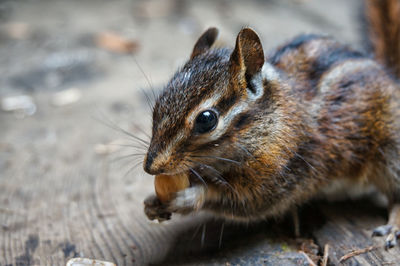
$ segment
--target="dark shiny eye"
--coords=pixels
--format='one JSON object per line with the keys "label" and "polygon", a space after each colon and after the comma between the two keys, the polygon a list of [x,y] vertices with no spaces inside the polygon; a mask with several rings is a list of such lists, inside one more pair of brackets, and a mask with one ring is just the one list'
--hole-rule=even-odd
{"label": "dark shiny eye", "polygon": [[194,129],[196,133],[200,133],[201,134],[206,133],[212,131],[216,127],[218,120],[217,115],[214,111],[210,110],[206,110],[206,111],[201,112],[197,117],[195,121]]}

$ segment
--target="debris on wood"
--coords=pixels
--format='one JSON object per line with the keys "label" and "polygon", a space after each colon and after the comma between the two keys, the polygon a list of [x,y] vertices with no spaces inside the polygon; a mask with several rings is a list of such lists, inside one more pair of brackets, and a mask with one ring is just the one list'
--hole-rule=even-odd
{"label": "debris on wood", "polygon": [[133,53],[137,51],[139,47],[139,45],[137,41],[127,39],[115,33],[111,32],[104,32],[99,34],[98,34],[96,38],[96,44],[100,47],[109,51],[120,53]]}
{"label": "debris on wood", "polygon": [[28,24],[27,23],[19,22],[11,22],[13,23],[8,23],[2,26],[2,28],[7,36],[8,37],[11,39],[18,40],[23,40],[27,38],[30,32],[30,29]]}
{"label": "debris on wood", "polygon": [[305,252],[301,251],[299,252],[304,255],[306,259],[310,266],[316,266],[318,265],[313,262],[313,261]]}
{"label": "debris on wood", "polygon": [[121,149],[123,147],[128,145],[123,143],[126,143],[126,141],[119,139],[118,140],[114,140],[108,143],[100,143],[95,145],[94,148],[95,153],[99,155],[106,155],[111,154]]}
{"label": "debris on wood", "polygon": [[371,246],[361,249],[354,250],[346,254],[339,259],[340,264],[341,263],[352,257],[369,252],[378,248],[378,246]]}
{"label": "debris on wood", "polygon": [[1,100],[1,108],[3,111],[10,112],[15,112],[18,118],[23,118],[27,116],[31,116],[36,112],[37,108],[35,103],[34,102],[33,98],[27,95],[21,95],[17,96],[13,96],[5,97]]}
{"label": "debris on wood", "polygon": [[51,101],[52,105],[59,107],[60,107],[72,104],[80,100],[82,96],[82,92],[79,89],[75,88],[71,88],[71,89],[64,90],[56,93],[53,95]]}
{"label": "debris on wood", "polygon": [[311,239],[306,239],[298,238],[296,241],[297,245],[300,245],[299,250],[307,254],[310,259],[316,264],[320,261],[321,257],[318,254],[319,250],[319,246]]}
{"label": "debris on wood", "polygon": [[329,251],[329,244],[325,244],[324,249],[323,257],[322,259],[321,266],[326,266],[328,265]]}
{"label": "debris on wood", "polygon": [[[95,153],[99,155],[105,155],[110,154],[114,152],[114,148],[109,146],[110,145],[99,143],[101,144],[96,144],[94,148]],[[116,147],[115,149],[117,149]]]}
{"label": "debris on wood", "polygon": [[66,266],[116,266],[116,264],[111,262],[104,261],[86,258],[72,258],[74,259],[70,259],[67,263]]}

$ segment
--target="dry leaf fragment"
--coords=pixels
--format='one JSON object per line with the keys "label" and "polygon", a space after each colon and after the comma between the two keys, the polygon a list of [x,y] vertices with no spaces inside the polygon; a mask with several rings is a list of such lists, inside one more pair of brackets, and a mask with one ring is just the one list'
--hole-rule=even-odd
{"label": "dry leaf fragment", "polygon": [[96,40],[97,45],[102,48],[113,52],[122,53],[132,53],[137,51],[139,47],[139,45],[137,41],[129,40],[115,33],[111,32],[104,32],[97,35]]}
{"label": "dry leaf fragment", "polygon": [[19,22],[13,22],[3,25],[2,27],[9,38],[17,40],[23,40],[27,38],[30,32],[30,29],[28,24],[27,23]]}
{"label": "dry leaf fragment", "polygon": [[51,101],[53,105],[59,107],[67,105],[69,105],[78,101],[79,101],[82,96],[82,92],[80,90],[75,88],[72,88],[70,89],[65,90],[55,93],[53,96]]}

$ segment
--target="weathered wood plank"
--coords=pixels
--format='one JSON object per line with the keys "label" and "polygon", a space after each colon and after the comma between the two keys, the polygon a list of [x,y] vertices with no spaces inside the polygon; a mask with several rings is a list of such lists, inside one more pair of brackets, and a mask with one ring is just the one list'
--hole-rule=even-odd
{"label": "weathered wood plank", "polygon": [[[162,84],[168,78],[175,62],[186,59],[200,30],[214,22],[220,28],[224,39],[234,41],[234,36],[244,24],[255,26],[263,37],[265,47],[270,48],[301,32],[321,32],[331,34],[344,41],[354,43],[358,36],[352,14],[356,4],[347,0],[277,1],[247,1],[245,6],[239,1],[188,1],[186,10],[175,12],[173,6],[181,1],[166,0],[172,7],[165,12],[172,12],[155,20],[143,17],[131,19],[133,7],[152,1],[116,1],[100,3],[94,13],[92,2],[72,1],[12,1],[9,23],[22,22],[27,24],[34,37],[23,40],[8,40],[0,42],[1,97],[6,94],[23,93],[32,94],[38,107],[37,114],[22,120],[0,111],[0,265],[64,265],[68,259],[76,256],[112,261],[119,265],[174,264],[190,265],[219,264],[261,264],[308,265],[304,255],[298,252],[302,242],[293,238],[290,220],[245,226],[225,224],[221,240],[222,223],[197,216],[191,217],[176,217],[167,224],[151,224],[143,214],[143,199],[153,191],[153,180],[139,169],[126,174],[132,165],[136,164],[135,158],[114,162],[115,157],[135,152],[127,147],[111,155],[100,155],[95,152],[96,145],[113,141],[122,137],[92,118],[106,116],[128,130],[132,121],[139,127],[149,130],[151,121],[145,98],[137,92],[139,87],[148,85],[146,79],[134,65],[130,57],[106,54],[83,41],[97,32],[117,28],[133,34],[143,45],[138,61],[155,84]],[[302,215],[304,238],[315,238],[322,248],[326,242],[331,246],[330,262],[334,265],[338,263],[338,258],[354,247],[361,248],[373,243],[380,243],[378,239],[370,240],[369,234],[372,227],[384,221],[384,215],[379,209],[367,208],[353,213],[351,209],[342,215],[342,206],[346,204],[320,206],[319,218],[311,211]],[[49,104],[53,90],[41,81],[42,65],[61,54],[66,56],[83,51],[94,58],[87,67],[100,68],[104,71],[97,81],[87,80],[83,83],[65,85],[82,87],[83,99],[74,105],[56,109]],[[359,263],[374,264],[397,261],[399,248],[386,252],[379,250],[350,259],[346,264],[353,265]],[[7,89],[10,80],[15,77],[27,83],[25,87]],[[185,21],[195,13],[200,22],[191,21],[187,29],[175,17]],[[218,4],[222,12],[210,7]],[[44,85],[48,90],[39,91]],[[31,88],[40,89],[32,93]],[[134,135],[140,133],[133,128]]]}
{"label": "weathered wood plank", "polygon": [[357,202],[349,202],[333,205],[328,205],[320,207],[321,212],[325,220],[321,227],[312,232],[315,237],[318,244],[322,246],[329,243],[330,249],[329,260],[335,265],[340,265],[340,258],[352,251],[374,246],[379,247],[371,251],[350,258],[342,263],[344,265],[400,265],[400,250],[399,246],[395,247],[388,251],[384,250],[384,237],[378,238],[371,238],[372,231],[375,227],[386,223],[385,214],[385,210],[378,207],[367,199]]}
{"label": "weathered wood plank", "polygon": [[311,240],[304,239],[294,240],[292,226],[288,221],[283,220],[279,222],[267,222],[250,225],[242,225],[206,218],[181,232],[174,240],[174,244],[164,259],[159,262],[160,265],[168,265],[172,264],[187,265],[275,265],[279,264],[288,265],[309,265],[307,258],[299,250],[300,244]]}

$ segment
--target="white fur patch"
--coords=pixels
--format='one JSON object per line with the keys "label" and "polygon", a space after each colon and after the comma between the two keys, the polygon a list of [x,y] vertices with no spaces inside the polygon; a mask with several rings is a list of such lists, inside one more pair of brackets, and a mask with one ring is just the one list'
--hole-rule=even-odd
{"label": "white fur patch", "polygon": [[266,61],[262,68],[262,72],[265,79],[270,81],[275,80],[279,80],[280,78],[279,73],[274,66],[267,62]]}
{"label": "white fur patch", "polygon": [[197,186],[190,187],[178,192],[176,197],[173,201],[172,204],[175,208],[180,209],[187,209],[187,208],[196,210],[200,210],[202,207],[204,203],[205,197],[205,189],[203,186],[199,185]]}
{"label": "white fur patch", "polygon": [[249,100],[251,101],[255,101],[262,97],[263,96],[265,92],[263,84],[264,80],[273,81],[279,80],[279,74],[275,68],[269,63],[265,62],[260,72],[256,74],[250,82],[254,89],[255,89],[255,93],[249,92]]}

